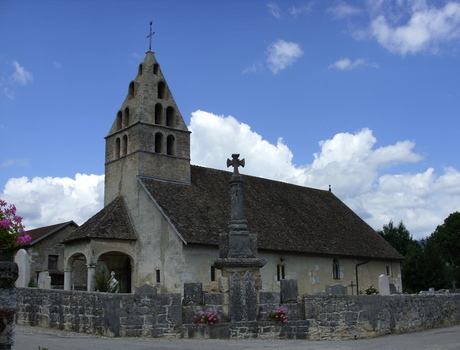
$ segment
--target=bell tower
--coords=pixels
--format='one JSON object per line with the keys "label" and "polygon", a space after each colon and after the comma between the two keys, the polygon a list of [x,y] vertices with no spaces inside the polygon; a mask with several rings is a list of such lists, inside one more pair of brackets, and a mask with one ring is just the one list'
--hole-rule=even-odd
{"label": "bell tower", "polygon": [[136,78],[129,83],[127,96],[117,114],[109,133],[105,138],[106,142],[105,169],[105,206],[119,195],[127,195],[136,189],[137,176],[144,176],[166,181],[172,181],[186,184],[190,184],[190,134],[172,95],[153,52],[148,50],[144,60],[139,66]]}

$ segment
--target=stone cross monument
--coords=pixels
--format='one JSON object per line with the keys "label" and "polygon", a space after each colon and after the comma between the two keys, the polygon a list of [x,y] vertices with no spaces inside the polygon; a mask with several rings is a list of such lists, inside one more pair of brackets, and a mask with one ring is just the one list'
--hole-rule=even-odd
{"label": "stone cross monument", "polygon": [[239,154],[233,154],[231,159],[227,159],[227,166],[233,166],[234,171],[230,179],[230,191],[231,209],[229,227],[229,232],[220,236],[220,251],[219,258],[215,262],[215,267],[221,269],[223,278],[237,272],[242,276],[247,272],[253,274],[256,278],[260,276],[259,269],[266,264],[266,260],[257,258],[257,234],[249,232],[248,227],[248,223],[244,216],[244,195],[243,178],[237,168],[241,166],[244,167],[245,163],[244,159],[238,160]]}
{"label": "stone cross monument", "polygon": [[242,322],[255,321],[257,317],[257,310],[258,292],[261,288],[262,284],[260,272],[260,268],[266,264],[266,260],[258,258],[257,245],[257,234],[249,232],[248,227],[248,223],[244,217],[244,195],[243,178],[238,171],[238,167],[245,165],[245,160],[238,160],[239,154],[233,154],[231,159],[227,159],[227,167],[233,166],[234,170],[230,180],[230,191],[231,209],[229,227],[229,232],[221,235],[219,248],[220,248],[219,258],[215,260],[214,266],[222,271],[222,276],[219,280],[219,290],[224,294],[223,311],[229,318],[231,322]]}

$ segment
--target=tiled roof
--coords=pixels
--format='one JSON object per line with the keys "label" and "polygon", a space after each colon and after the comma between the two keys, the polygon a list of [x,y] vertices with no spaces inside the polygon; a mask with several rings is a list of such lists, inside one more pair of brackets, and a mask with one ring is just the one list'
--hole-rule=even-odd
{"label": "tiled roof", "polygon": [[[366,258],[403,259],[403,257],[369,226],[331,192],[250,176],[243,175],[244,183],[244,203],[245,217],[249,224],[250,231],[258,234],[259,249],[326,255],[351,256]],[[195,166],[191,166],[191,185],[187,185],[163,181],[142,177],[140,181],[188,244],[211,245],[218,245],[220,234],[228,231],[228,224],[230,217],[230,205],[229,186],[230,172]]]}
{"label": "tiled roof", "polygon": [[101,210],[68,236],[68,237],[62,241],[65,243],[76,240],[94,238],[110,239],[129,240],[136,240],[137,238],[136,234],[129,217],[124,201],[122,197],[118,197]]}
{"label": "tiled roof", "polygon": [[30,245],[32,245],[41,239],[51,234],[60,230],[69,225],[74,225],[75,227],[79,227],[76,223],[72,221],[57,224],[30,230],[26,230],[28,235],[31,236],[32,240],[31,239]]}

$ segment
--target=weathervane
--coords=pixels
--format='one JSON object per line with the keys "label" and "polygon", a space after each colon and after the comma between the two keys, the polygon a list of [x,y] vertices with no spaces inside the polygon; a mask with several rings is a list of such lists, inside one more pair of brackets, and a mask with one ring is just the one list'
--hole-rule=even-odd
{"label": "weathervane", "polygon": [[155,33],[156,32],[152,32],[152,21],[150,21],[150,33],[147,37],[149,40],[149,51],[151,51],[152,37]]}

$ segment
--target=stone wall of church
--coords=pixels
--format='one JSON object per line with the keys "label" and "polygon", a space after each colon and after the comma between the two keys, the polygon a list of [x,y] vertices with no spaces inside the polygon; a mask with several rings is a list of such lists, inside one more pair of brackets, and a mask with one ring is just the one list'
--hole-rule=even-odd
{"label": "stone wall of church", "polygon": [[280,291],[280,279],[296,279],[298,282],[299,294],[312,294],[325,292],[325,286],[330,285],[339,284],[347,287],[347,295],[357,295],[356,280],[356,265],[365,262],[364,264],[358,265],[358,288],[360,293],[364,293],[367,288],[372,286],[378,289],[378,280],[380,275],[388,273],[389,282],[395,286],[397,292],[402,292],[400,264],[398,261],[389,261],[377,260],[369,261],[343,257],[336,257],[339,264],[339,275],[334,277],[333,272],[333,257],[310,256],[306,255],[291,253],[259,251],[259,257],[267,261],[266,265],[260,270],[263,282],[262,290],[267,291]]}
{"label": "stone wall of church", "polygon": [[[390,334],[418,331],[438,327],[450,326],[460,324],[460,294],[432,295],[395,295],[387,296],[373,295],[349,296],[313,295],[298,298],[297,302],[282,303],[279,293],[260,293],[259,298],[257,321],[229,323],[225,314],[223,305],[225,298],[222,293],[201,293],[197,290],[198,300],[182,298],[180,294],[156,294],[152,287],[147,287],[148,292],[133,294],[115,294],[24,288],[18,288],[18,324],[62,329],[72,331],[98,334],[108,336],[135,336],[181,338],[238,338],[331,340],[368,338]],[[193,316],[205,311],[217,310],[223,316],[219,323],[211,325],[192,324]],[[283,305],[288,311],[289,321],[285,323],[267,320],[266,311],[272,310]]]}

